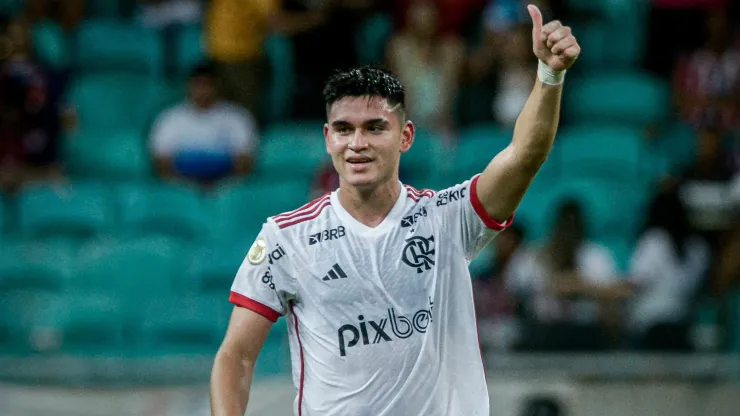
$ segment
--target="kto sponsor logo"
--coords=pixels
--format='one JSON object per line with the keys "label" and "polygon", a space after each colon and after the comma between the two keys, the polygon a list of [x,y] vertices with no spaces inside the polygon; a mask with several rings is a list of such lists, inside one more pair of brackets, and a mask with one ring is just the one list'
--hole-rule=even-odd
{"label": "kto sponsor logo", "polygon": [[427,217],[427,211],[425,207],[422,207],[420,210],[412,215],[407,216],[402,219],[401,224],[402,227],[409,227],[413,225],[417,222],[420,217]]}
{"label": "kto sponsor logo", "polygon": [[358,323],[342,325],[337,332],[339,352],[342,357],[347,356],[347,349],[357,346],[360,341],[363,346],[409,338],[416,333],[425,333],[432,322],[433,301],[429,297],[429,308],[419,310],[408,316],[402,315],[397,315],[394,308],[389,308],[386,316],[377,320],[365,320],[364,314],[358,316]]}
{"label": "kto sponsor logo", "polygon": [[449,203],[457,201],[465,198],[465,194],[467,189],[467,186],[458,190],[450,191],[445,191],[439,194],[436,204],[438,206],[443,206]]}
{"label": "kto sponsor logo", "polygon": [[313,245],[325,241],[329,241],[338,239],[344,237],[346,234],[344,225],[333,229],[326,230],[309,236],[309,245]]}

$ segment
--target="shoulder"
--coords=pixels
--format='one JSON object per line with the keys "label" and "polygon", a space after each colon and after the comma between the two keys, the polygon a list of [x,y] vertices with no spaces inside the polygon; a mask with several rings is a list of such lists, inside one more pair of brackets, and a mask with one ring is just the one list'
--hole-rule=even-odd
{"label": "shoulder", "polygon": [[158,119],[160,121],[169,121],[176,120],[181,118],[190,116],[191,110],[187,103],[180,103],[166,109],[159,114]]}
{"label": "shoulder", "polygon": [[268,219],[268,223],[274,224],[277,230],[282,233],[289,233],[295,230],[301,224],[305,225],[317,221],[323,213],[327,212],[326,208],[331,205],[331,193],[327,193],[313,200],[296,209],[273,216]]}
{"label": "shoulder", "polygon": [[233,103],[226,101],[222,101],[217,104],[215,109],[218,114],[222,116],[241,120],[245,120],[251,123],[254,121],[254,117],[248,110]]}

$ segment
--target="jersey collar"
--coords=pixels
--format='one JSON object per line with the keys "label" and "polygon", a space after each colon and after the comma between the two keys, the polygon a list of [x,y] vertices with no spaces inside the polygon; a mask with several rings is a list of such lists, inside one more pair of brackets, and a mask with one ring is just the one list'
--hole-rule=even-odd
{"label": "jersey collar", "polygon": [[355,232],[359,234],[368,236],[384,234],[395,226],[399,224],[403,215],[405,205],[407,198],[407,191],[405,186],[399,180],[400,188],[398,197],[391,210],[379,225],[375,227],[369,227],[357,220],[344,209],[340,202],[338,197],[339,189],[332,192],[330,196],[331,202],[331,206],[335,211],[341,222]]}

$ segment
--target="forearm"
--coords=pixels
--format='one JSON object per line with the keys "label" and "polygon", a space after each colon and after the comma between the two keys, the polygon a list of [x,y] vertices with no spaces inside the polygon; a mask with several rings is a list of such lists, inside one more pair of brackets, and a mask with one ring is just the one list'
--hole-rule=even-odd
{"label": "forearm", "polygon": [[527,176],[534,176],[546,159],[553,145],[558,127],[560,116],[560,107],[562,92],[562,84],[556,86],[543,84],[538,78],[530,95],[516,122],[511,147],[514,156],[520,166],[521,172]]}
{"label": "forearm", "polygon": [[252,379],[254,364],[245,362],[234,356],[220,351],[216,356],[211,377],[210,395],[211,405],[211,414],[214,416],[242,416],[246,411]]}

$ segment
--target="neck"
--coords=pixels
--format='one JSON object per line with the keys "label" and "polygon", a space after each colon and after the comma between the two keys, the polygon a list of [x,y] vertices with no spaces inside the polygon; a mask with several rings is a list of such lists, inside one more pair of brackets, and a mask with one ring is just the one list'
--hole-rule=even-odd
{"label": "neck", "polygon": [[379,225],[390,212],[397,200],[400,192],[400,184],[397,178],[369,190],[358,189],[343,182],[340,183],[338,198],[343,207],[350,215],[363,224],[369,227],[374,227]]}

